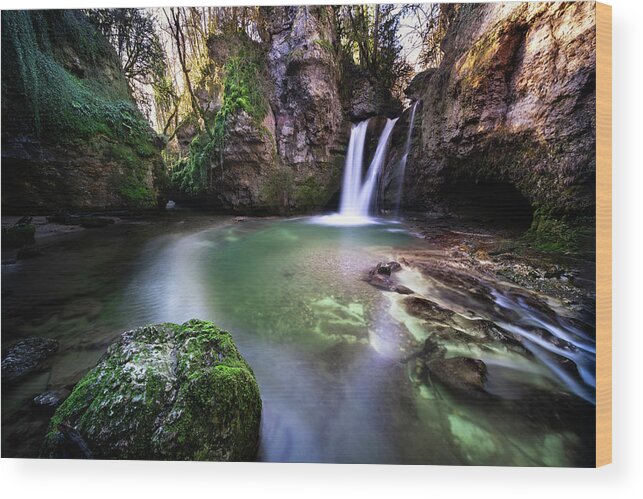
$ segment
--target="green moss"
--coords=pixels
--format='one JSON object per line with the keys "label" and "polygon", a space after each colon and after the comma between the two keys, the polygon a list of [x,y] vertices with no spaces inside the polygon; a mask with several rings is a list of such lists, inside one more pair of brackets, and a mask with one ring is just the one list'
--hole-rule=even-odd
{"label": "green moss", "polygon": [[[101,133],[113,138],[124,139],[141,135],[149,136],[147,124],[131,101],[125,80],[119,81],[104,81],[102,75],[91,72],[89,68],[82,68],[84,78],[80,78],[67,69],[71,65],[91,64],[100,58],[106,60],[113,56],[106,41],[94,31],[82,14],[72,11],[4,11],[2,17],[3,94],[9,92],[8,85],[15,85],[26,106],[25,112],[32,117],[36,132],[41,139],[51,141],[87,139]],[[64,41],[76,51],[81,62],[75,62],[74,54],[67,54],[63,48]]]}
{"label": "green moss", "polygon": [[319,40],[315,40],[315,44],[324,50],[331,54],[334,54],[334,48],[331,42],[327,40],[323,39],[317,39]]}
{"label": "green moss", "polygon": [[219,168],[223,168],[223,151],[231,119],[240,112],[246,112],[259,128],[269,109],[268,100],[262,82],[266,80],[264,55],[256,44],[246,36],[238,33],[222,35],[228,37],[225,44],[231,49],[222,69],[222,105],[211,122],[206,124],[209,128],[200,132],[190,144],[188,157],[179,159],[172,167],[172,183],[175,188],[190,194],[197,194],[204,191],[208,186],[209,170],[218,164]]}
{"label": "green moss", "polygon": [[42,451],[43,457],[55,456],[59,435],[58,427],[63,423],[75,426],[96,458],[202,460],[252,460],[257,451],[261,406],[258,387],[251,369],[234,345],[231,335],[209,322],[193,320],[182,325],[164,324],[143,327],[127,333],[109,348],[101,363],[78,383],[67,400],[60,406],[52,418]]}
{"label": "green moss", "polygon": [[524,239],[533,247],[542,251],[568,253],[585,253],[594,251],[595,231],[595,219],[591,217],[581,217],[571,218],[563,216],[556,217],[550,210],[539,208],[534,214],[532,224]]}
{"label": "green moss", "polygon": [[[94,28],[80,11],[66,10],[45,11],[2,11],[2,117],[19,116],[21,125],[25,130],[19,132],[32,134],[43,146],[66,147],[72,150],[100,149],[106,160],[123,163],[125,180],[115,177],[115,182],[124,184],[119,192],[126,197],[125,201],[141,207],[155,205],[155,198],[142,181],[143,174],[134,170],[149,169],[149,162],[158,152],[155,135],[133,102],[117,56],[109,44]],[[162,176],[160,169],[154,175]]]}

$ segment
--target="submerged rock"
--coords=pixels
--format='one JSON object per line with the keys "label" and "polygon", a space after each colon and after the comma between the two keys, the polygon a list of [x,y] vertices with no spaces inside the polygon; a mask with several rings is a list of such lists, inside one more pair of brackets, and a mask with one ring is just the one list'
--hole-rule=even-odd
{"label": "submerged rock", "polygon": [[484,387],[484,383],[486,379],[487,371],[486,365],[482,360],[463,357],[443,358],[440,357],[429,360],[426,365],[430,374],[434,376],[443,384],[452,389],[470,394],[481,394],[485,392]]}
{"label": "submerged rock", "polygon": [[58,349],[58,342],[52,339],[37,337],[27,337],[9,348],[2,360],[1,366],[2,378],[2,383],[14,381],[36,370],[42,365],[43,361]]}
{"label": "submerged rock", "polygon": [[258,448],[261,406],[258,387],[252,370],[237,349],[230,334],[209,322],[192,320],[181,325],[167,323],[142,327],[125,333],[110,347],[100,363],[83,378],[53,416],[41,453],[44,457],[65,457],[66,447],[65,429],[67,425],[75,431],[95,457],[101,459],[148,459],[237,461],[254,460]]}

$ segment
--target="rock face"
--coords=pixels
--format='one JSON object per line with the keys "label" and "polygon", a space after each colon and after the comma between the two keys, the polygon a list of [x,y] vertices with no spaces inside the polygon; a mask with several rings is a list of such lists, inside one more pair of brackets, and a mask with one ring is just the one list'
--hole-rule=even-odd
{"label": "rock face", "polygon": [[44,11],[9,11],[2,14],[2,205],[4,212],[50,212],[60,210],[82,210],[156,207],[162,194],[164,170],[160,153],[161,143],[135,106],[117,56],[109,44],[88,22],[80,11],[66,10]]}
{"label": "rock face", "polygon": [[46,359],[58,349],[58,342],[52,339],[37,337],[29,337],[20,341],[8,349],[2,360],[1,366],[2,378],[2,383],[14,381],[38,369]]}
{"label": "rock face", "polygon": [[275,135],[278,153],[283,164],[292,173],[293,181],[292,198],[288,202],[306,209],[323,205],[339,186],[344,150],[347,140],[348,124],[344,119],[339,88],[341,74],[338,60],[333,48],[336,37],[332,23],[332,9],[326,6],[290,6],[268,9],[268,69],[274,88],[270,101],[275,117]]}
{"label": "rock face", "polygon": [[[335,37],[330,7],[262,7],[261,44],[241,34],[212,36],[208,41],[209,58],[216,72],[225,75],[236,71],[233,64],[239,61],[241,65],[255,64],[257,76],[248,83],[265,109],[236,109],[226,116],[223,151],[216,144],[208,164],[211,180],[201,193],[177,192],[175,198],[182,201],[194,201],[228,211],[247,213],[282,213],[311,211],[323,207],[340,186],[344,151],[348,139],[349,125],[345,118],[339,89],[341,74],[340,66],[333,48]],[[233,99],[227,88],[212,88],[202,92],[210,110],[225,108]],[[186,126],[176,133],[180,148],[185,153],[198,132]]]}
{"label": "rock face", "polygon": [[64,457],[72,451],[79,455],[88,455],[101,459],[148,459],[237,461],[254,460],[258,448],[261,406],[258,387],[251,368],[239,353],[230,335],[208,322],[193,320],[182,325],[164,324],[143,327],[124,333],[118,341],[111,345],[100,363],[81,380],[53,416],[42,450],[44,457]]}
{"label": "rock face", "polygon": [[421,100],[413,145],[408,163],[403,202],[404,209],[421,211],[452,203],[451,194],[461,198],[481,184],[493,189],[494,185],[507,185],[528,201],[537,216],[570,219],[594,215],[595,157],[595,6],[592,2],[569,3],[538,3],[456,4],[443,6],[443,14],[448,21],[448,27],[442,46],[444,57],[439,67],[419,74],[406,92],[411,98]]}
{"label": "rock face", "polygon": [[402,112],[402,106],[399,100],[395,99],[388,88],[368,75],[367,72],[349,63],[344,68],[342,82],[344,90],[344,99],[347,115],[351,121],[358,122],[376,116],[384,116],[390,118],[397,118]]}

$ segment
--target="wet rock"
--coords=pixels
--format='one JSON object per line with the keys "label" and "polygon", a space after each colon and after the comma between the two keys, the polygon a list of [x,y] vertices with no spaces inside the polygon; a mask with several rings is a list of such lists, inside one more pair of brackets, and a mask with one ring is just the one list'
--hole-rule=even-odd
{"label": "wet rock", "polygon": [[87,443],[83,438],[79,431],[69,425],[64,423],[59,423],[56,434],[52,438],[50,454],[46,457],[62,459],[93,459],[94,456]]}
{"label": "wet rock", "polygon": [[415,292],[409,288],[398,283],[394,278],[392,274],[402,269],[400,263],[393,261],[388,262],[379,262],[376,267],[370,270],[364,280],[375,287],[387,291],[393,291],[402,294],[412,294]]}
{"label": "wet rock", "polygon": [[432,359],[426,363],[427,367],[431,375],[443,384],[451,389],[469,394],[480,394],[484,393],[484,384],[487,374],[487,369],[485,364],[482,360],[463,357],[454,357],[449,359],[441,358]]}
{"label": "wet rock", "polygon": [[81,440],[96,458],[237,461],[254,460],[258,448],[261,406],[258,387],[252,371],[237,349],[230,334],[205,321],[192,320],[182,325],[168,323],[142,327],[125,333],[109,347],[106,354],[97,366],[82,378],[51,419],[41,454],[45,457],[59,457],[61,450],[70,440],[76,450],[82,449]]}
{"label": "wet rock", "polygon": [[346,111],[352,122],[361,121],[376,116],[385,116],[391,118],[398,117],[401,113],[403,108],[401,102],[392,95],[391,91],[368,75],[368,73],[355,66],[349,64],[344,69],[344,76],[343,81],[348,103]]}
{"label": "wet rock", "polygon": [[52,339],[37,337],[28,337],[9,347],[2,359],[1,367],[2,377],[2,382],[12,382],[40,368],[43,362],[58,349],[58,342]]}
{"label": "wet rock", "polygon": [[64,393],[57,391],[48,391],[36,396],[32,401],[32,405],[38,409],[49,410],[54,411],[63,401],[68,393]]}
{"label": "wet rock", "polygon": [[394,286],[394,291],[400,294],[407,295],[414,294],[413,290],[405,286],[398,284]]}
{"label": "wet rock", "polygon": [[42,250],[38,247],[34,245],[30,246],[26,246],[18,250],[16,258],[18,259],[16,260],[31,259],[36,258],[42,256]]}
{"label": "wet rock", "polygon": [[422,93],[428,85],[431,78],[436,72],[436,68],[430,68],[416,74],[404,90],[405,95],[411,100],[416,101],[420,99]]}
{"label": "wet rock", "polygon": [[432,301],[418,296],[413,296],[405,299],[403,303],[406,310],[409,314],[427,321],[444,322],[449,322],[455,313],[444,308]]}
{"label": "wet rock", "polygon": [[[49,11],[15,11],[2,17],[2,33],[12,33],[3,39],[4,57],[16,63],[3,66],[2,131],[2,206],[9,209],[37,212],[54,211],[62,207],[74,210],[153,208],[157,206],[166,174],[157,136],[137,108],[121,65],[120,58],[107,39],[100,34],[81,11]],[[91,40],[92,50],[86,50],[87,40]],[[25,56],[25,44],[29,44],[29,54]]]}
{"label": "wet rock", "polygon": [[2,249],[12,249],[19,248],[26,245],[35,244],[35,235],[36,229],[34,225],[29,223],[27,224],[16,224],[11,227],[2,227]]}
{"label": "wet rock", "polygon": [[401,270],[401,266],[398,262],[392,261],[387,263],[378,263],[376,269],[377,273],[389,276],[394,272]]}

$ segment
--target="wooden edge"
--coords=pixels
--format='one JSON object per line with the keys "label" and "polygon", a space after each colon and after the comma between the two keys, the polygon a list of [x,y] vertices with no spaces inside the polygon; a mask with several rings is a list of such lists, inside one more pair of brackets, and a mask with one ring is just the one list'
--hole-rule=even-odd
{"label": "wooden edge", "polygon": [[596,229],[596,366],[596,467],[612,463],[612,276],[612,87],[612,6],[596,2],[596,50],[597,60],[596,83]]}

